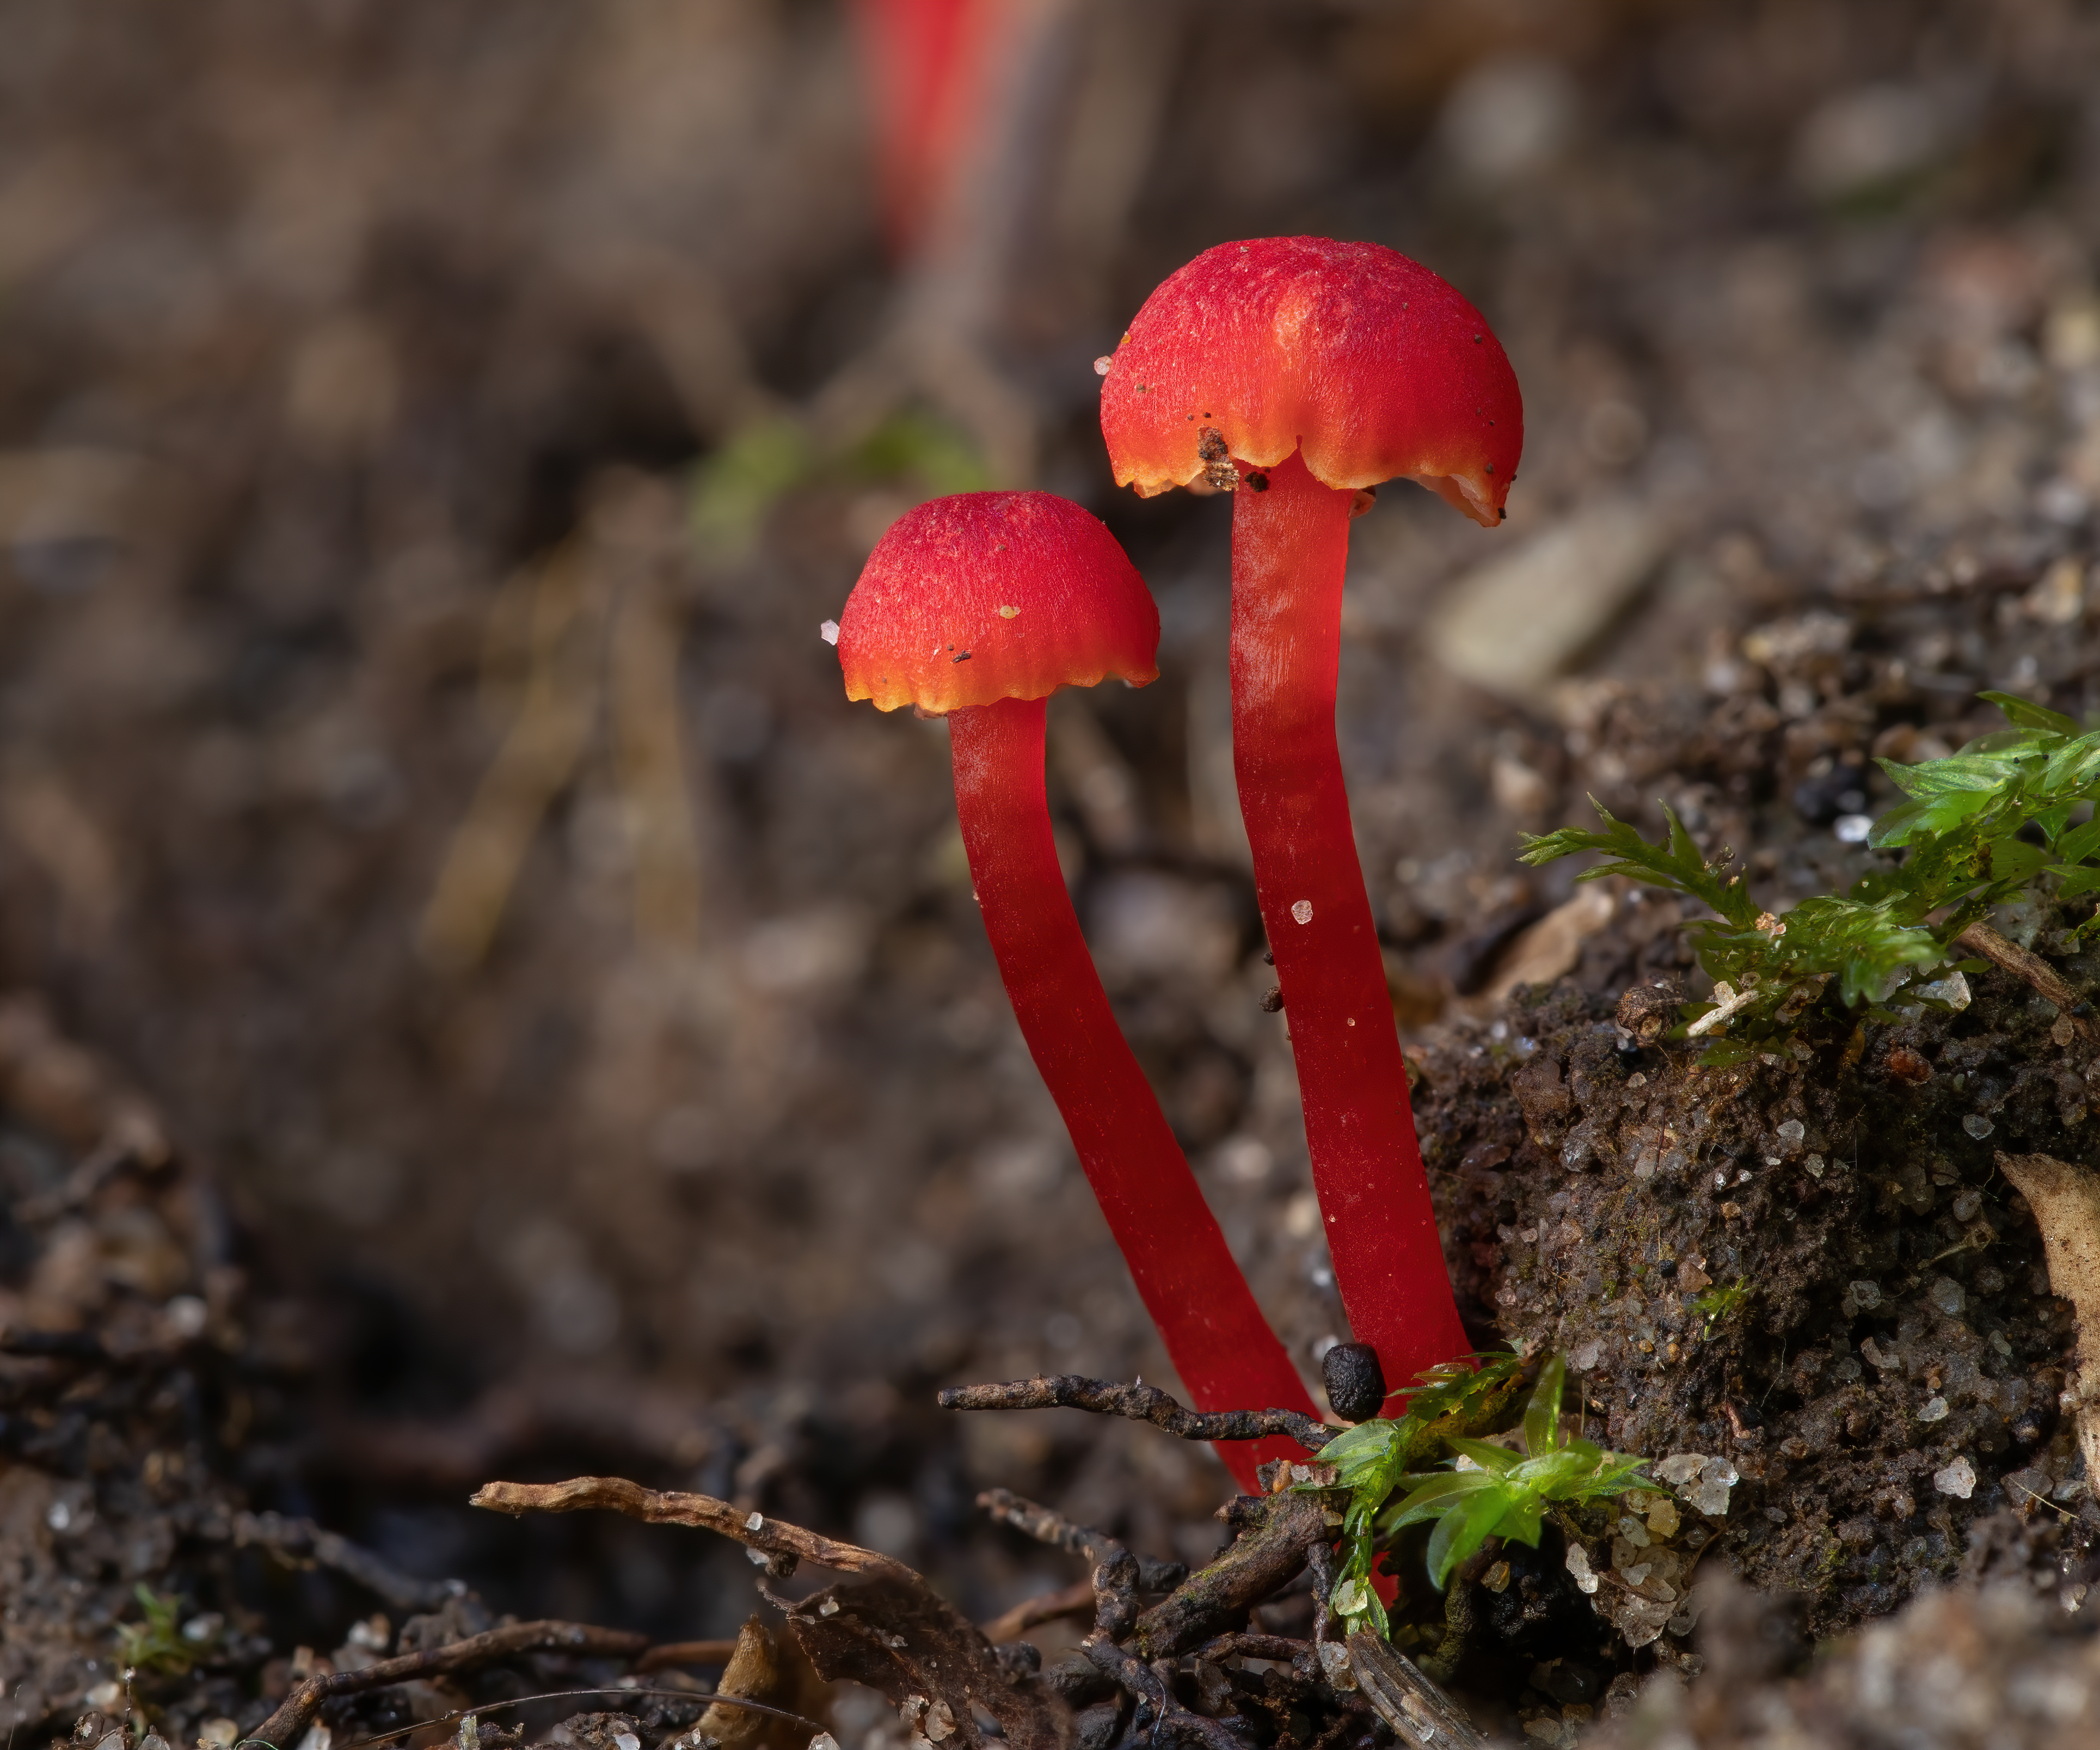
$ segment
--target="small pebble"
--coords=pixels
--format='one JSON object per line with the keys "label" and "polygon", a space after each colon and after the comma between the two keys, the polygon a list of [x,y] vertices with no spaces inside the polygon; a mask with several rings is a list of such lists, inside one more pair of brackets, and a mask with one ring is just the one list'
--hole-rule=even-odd
{"label": "small pebble", "polygon": [[1972,1188],[1964,1191],[1957,1195],[1951,1208],[1956,1219],[1965,1222],[1973,1219],[1979,1210],[1982,1200],[1980,1192]]}
{"label": "small pebble", "polygon": [[1965,1500],[1970,1498],[1976,1484],[1977,1476],[1970,1461],[1965,1456],[1957,1456],[1951,1463],[1933,1474],[1934,1485],[1939,1493]]}
{"label": "small pebble", "polygon": [[1995,1126],[1990,1119],[1979,1114],[1972,1113],[1963,1117],[1962,1127],[1971,1138],[1980,1141],[1992,1134]]}
{"label": "small pebble", "polygon": [[1779,1139],[1789,1153],[1801,1146],[1805,1138],[1805,1125],[1798,1119],[1790,1119],[1779,1125],[1776,1133]]}
{"label": "small pebble", "polygon": [[1945,1419],[1950,1413],[1948,1406],[1943,1396],[1935,1395],[1918,1411],[1918,1419],[1924,1422],[1936,1422]]}
{"label": "small pebble", "polygon": [[1928,1298],[1935,1309],[1948,1318],[1958,1317],[1965,1307],[1965,1294],[1960,1284],[1948,1277],[1943,1276],[1935,1279],[1927,1289]]}
{"label": "small pebble", "polygon": [[1580,1591],[1586,1594],[1595,1594],[1599,1589],[1599,1580],[1591,1566],[1586,1549],[1578,1542],[1569,1542],[1564,1565]]}

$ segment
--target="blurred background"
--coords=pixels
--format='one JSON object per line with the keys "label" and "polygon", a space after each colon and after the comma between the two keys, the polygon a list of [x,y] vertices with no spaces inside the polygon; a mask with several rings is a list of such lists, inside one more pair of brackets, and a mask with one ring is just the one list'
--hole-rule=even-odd
{"label": "blurred background", "polygon": [[[0,1],[0,987],[30,991],[155,1098],[223,1201],[278,1384],[233,1435],[258,1501],[323,1515],[419,1573],[468,1572],[510,1608],[719,1633],[748,1607],[743,1562],[624,1524],[477,1525],[456,1504],[486,1476],[604,1470],[739,1497],[935,1567],[984,1615],[1062,1571],[968,1529],[973,1492],[996,1481],[1200,1558],[1221,1474],[1202,1454],[1070,1418],[939,1420],[935,1386],[1046,1369],[1171,1378],[1011,1020],[969,897],[939,725],[849,706],[818,632],[892,518],[937,492],[1026,483],[1070,495],[1108,519],[1154,587],[1166,623],[1160,681],[1052,702],[1050,779],[1069,875],[1111,993],[1234,1245],[1302,1365],[1340,1331],[1232,797],[1224,663],[1229,502],[1117,493],[1099,441],[1092,365],[1160,278],[1220,240],[1305,231],[1390,243],[1443,273],[1493,322],[1524,385],[1529,444],[1507,525],[1489,535],[1405,485],[1355,526],[1341,724],[1367,878],[1409,1026],[1574,963],[1567,871],[1520,870],[1515,835],[1577,818],[1586,791],[1646,823],[1658,796],[1741,846],[1783,817],[1807,862],[1874,802],[1869,751],[1917,758],[1988,684],[2100,703],[2085,631],[2100,456],[2100,10],[2081,0],[527,0],[405,7],[362,0]],[[1886,747],[1823,681],[1864,637],[1929,727]]]}

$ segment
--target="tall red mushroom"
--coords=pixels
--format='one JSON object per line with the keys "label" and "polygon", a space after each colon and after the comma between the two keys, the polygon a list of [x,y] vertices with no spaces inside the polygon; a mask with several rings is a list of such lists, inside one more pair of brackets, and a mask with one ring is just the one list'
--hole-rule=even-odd
{"label": "tall red mushroom", "polygon": [[1522,403],[1507,355],[1476,311],[1439,276],[1387,247],[1299,236],[1222,245],[1199,256],[1154,290],[1103,371],[1102,427],[1118,481],[1149,496],[1203,478],[1234,496],[1231,656],[1235,766],[1260,905],[1290,1022],[1314,1176],[1343,1303],[1357,1338],[1375,1346],[1389,1379],[1404,1380],[1470,1347],[1454,1304],[1414,1131],[1382,959],[1352,831],[1335,730],[1341,600],[1350,521],[1368,489],[1400,475],[1421,482],[1485,526],[1498,523],[1522,447]]}
{"label": "tall red mushroom", "polygon": [[[1137,685],[1157,678],[1158,611],[1141,580],[1107,529],[1083,509],[1051,494],[1021,491],[962,494],[925,503],[898,520],[876,545],[841,615],[836,634],[849,698],[947,717],[959,818],[981,912],[1014,1012],[1145,1303],[1188,1391],[1203,1408],[1283,1407],[1317,1413],[1286,1353],[1263,1316],[1112,1013],[1073,910],[1055,853],[1044,782],[1045,697],[1061,685],[1091,685],[1111,675]],[[1255,1488],[1254,1465],[1290,1447],[1225,1448],[1220,1455],[1244,1487]]]}

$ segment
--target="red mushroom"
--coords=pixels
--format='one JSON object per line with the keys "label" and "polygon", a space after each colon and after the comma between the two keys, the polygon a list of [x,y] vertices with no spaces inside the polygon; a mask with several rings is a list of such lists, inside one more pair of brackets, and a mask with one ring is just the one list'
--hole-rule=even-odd
{"label": "red mushroom", "polygon": [[[1073,911],[1054,849],[1044,780],[1045,697],[1061,685],[1091,685],[1111,675],[1137,685],[1157,678],[1158,611],[1138,575],[1107,529],[1083,509],[1048,493],[1019,491],[961,494],[923,505],[898,520],[876,547],[843,611],[836,634],[849,698],[948,718],[960,823],[984,922],[1015,1014],[1144,1302],[1188,1391],[1205,1408],[1286,1407],[1313,1413],[1303,1383],[1260,1310],[1113,1015]],[[1291,1449],[1279,1441],[1274,1452],[1234,1446],[1221,1455],[1243,1486],[1253,1488],[1255,1463]]]}
{"label": "red mushroom", "polygon": [[1447,282],[1389,248],[1302,237],[1221,245],[1179,270],[1149,297],[1104,372],[1102,426],[1118,481],[1149,496],[1202,478],[1235,493],[1231,652],[1235,767],[1263,916],[1289,1018],[1314,1175],[1343,1304],[1357,1337],[1377,1348],[1388,1378],[1407,1379],[1470,1348],[1451,1294],[1417,1141],[1381,955],[1352,831],[1335,730],[1341,600],[1349,522],[1378,483],[1402,475],[1430,487],[1484,526],[1498,523],[1522,447],[1522,401],[1507,356],[1479,314]]}
{"label": "red mushroom", "polygon": [[885,227],[893,254],[903,258],[920,242],[943,196],[982,104],[990,9],[980,0],[855,0],[867,67],[868,95],[875,113],[877,162]]}

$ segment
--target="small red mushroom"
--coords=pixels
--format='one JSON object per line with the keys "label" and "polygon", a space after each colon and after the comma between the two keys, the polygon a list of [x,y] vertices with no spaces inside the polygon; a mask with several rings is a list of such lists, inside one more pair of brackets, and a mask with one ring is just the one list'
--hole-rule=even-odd
{"label": "small red mushroom", "polygon": [[1314,1175],[1343,1303],[1357,1338],[1374,1345],[1388,1378],[1404,1381],[1471,1347],[1456,1314],[1413,1125],[1391,1002],[1350,822],[1335,730],[1341,600],[1350,521],[1367,490],[1398,475],[1420,481],[1486,527],[1499,522],[1522,447],[1520,390],[1502,349],[1474,307],[1429,270],[1382,245],[1299,236],[1221,245],[1193,260],[1154,290],[1103,370],[1101,423],[1118,481],[1148,496],[1198,479],[1235,492],[1231,651],[1234,761],[1261,909],[1290,1025]]}
{"label": "small red mushroom", "polygon": [[991,9],[981,0],[855,0],[876,135],[876,162],[888,240],[894,257],[907,257],[922,238],[951,180],[983,104]]}
{"label": "small red mushroom", "polygon": [[[930,501],[902,517],[876,545],[835,632],[849,698],[948,718],[959,819],[984,923],[1017,1020],[1145,1305],[1188,1391],[1204,1408],[1278,1407],[1312,1412],[1309,1395],[1246,1285],[1111,1011],[1072,908],[1055,852],[1044,781],[1045,697],[1061,685],[1092,685],[1112,675],[1138,685],[1157,678],[1158,611],[1141,580],[1107,529],[1083,509],[1048,493],[968,493]],[[1254,1489],[1256,1463],[1291,1452],[1289,1442],[1222,1448],[1220,1455],[1243,1487]]]}

